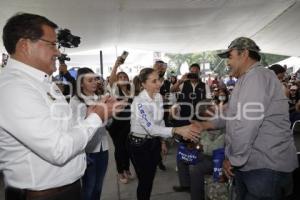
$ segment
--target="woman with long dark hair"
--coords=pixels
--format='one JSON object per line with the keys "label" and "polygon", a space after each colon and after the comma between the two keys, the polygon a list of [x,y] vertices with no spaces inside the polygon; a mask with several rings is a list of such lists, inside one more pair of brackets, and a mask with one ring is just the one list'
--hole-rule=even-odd
{"label": "woman with long dark hair", "polygon": [[133,174],[130,171],[130,159],[128,149],[127,142],[128,135],[130,131],[130,105],[132,101],[134,94],[134,90],[132,85],[130,84],[128,75],[124,72],[117,72],[118,67],[123,63],[121,58],[119,57],[116,62],[111,73],[109,82],[111,90],[111,95],[117,97],[118,99],[122,99],[128,102],[128,106],[120,113],[114,117],[112,123],[108,128],[109,133],[113,141],[115,148],[114,156],[115,156],[116,165],[120,182],[126,184],[129,180],[134,178]]}
{"label": "woman with long dark hair", "polygon": [[[102,187],[105,174],[107,169],[108,161],[108,140],[106,131],[104,127],[100,127],[95,134],[87,146],[85,150],[87,155],[87,167],[84,175],[82,179],[82,192],[84,200],[99,200],[101,195]],[[76,91],[75,95],[71,98],[70,103],[72,110],[74,120],[83,120],[86,116],[87,107],[92,105],[101,98],[96,94],[97,89],[97,85],[98,79],[96,74],[89,68],[79,68],[76,81]]]}

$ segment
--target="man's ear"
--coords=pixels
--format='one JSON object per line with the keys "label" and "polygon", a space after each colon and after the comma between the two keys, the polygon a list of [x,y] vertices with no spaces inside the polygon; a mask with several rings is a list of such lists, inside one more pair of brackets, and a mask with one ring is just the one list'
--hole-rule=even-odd
{"label": "man's ear", "polygon": [[31,47],[29,43],[30,42],[29,39],[26,39],[23,38],[19,39],[19,40],[16,45],[16,51],[17,49],[19,50],[15,52],[20,52],[26,55],[30,55],[31,51]]}

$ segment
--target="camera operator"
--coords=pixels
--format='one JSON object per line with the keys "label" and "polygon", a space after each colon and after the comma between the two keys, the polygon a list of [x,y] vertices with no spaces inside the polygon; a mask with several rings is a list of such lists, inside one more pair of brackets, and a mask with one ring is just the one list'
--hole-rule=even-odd
{"label": "camera operator", "polygon": [[[191,103],[191,106],[184,105],[180,105],[181,108],[180,117],[193,117],[192,107],[194,111],[197,103],[202,100],[209,98],[210,94],[209,96],[210,91],[208,86],[201,80],[200,75],[201,75],[200,68],[199,64],[195,63],[190,66],[190,73],[187,73],[183,75],[181,79],[176,82],[171,88],[171,92],[179,92],[178,99],[177,103]],[[184,125],[189,124],[189,120],[177,120],[177,125],[180,126]]]}
{"label": "camera operator", "polygon": [[[59,64],[59,80],[63,86],[62,91],[65,97],[67,97],[67,101],[71,100],[70,99],[74,94],[76,90],[76,81],[67,70],[67,66],[64,61],[70,61],[70,57],[67,56],[67,54],[62,53],[58,56]],[[80,37],[78,36],[72,35],[70,30],[66,29],[60,29],[58,32],[57,37],[57,41],[59,45],[58,48],[60,49],[61,47],[68,48],[77,48],[80,43]],[[63,79],[64,79],[69,83],[67,84],[63,84]]]}
{"label": "camera operator", "polygon": [[75,91],[76,91],[76,81],[74,77],[70,74],[67,68],[67,66],[64,62],[60,62],[59,65],[59,74],[61,81],[64,77],[69,84],[64,84],[64,91],[63,93],[66,97],[68,94],[71,98],[73,96]]}

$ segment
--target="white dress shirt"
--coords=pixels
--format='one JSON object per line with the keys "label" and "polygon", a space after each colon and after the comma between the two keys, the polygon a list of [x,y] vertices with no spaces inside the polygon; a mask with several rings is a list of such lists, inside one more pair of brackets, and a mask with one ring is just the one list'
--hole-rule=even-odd
{"label": "white dress shirt", "polygon": [[7,65],[0,75],[0,108],[1,112],[0,119],[0,170],[3,170],[5,184],[11,186],[19,188],[25,188],[33,190],[42,190],[61,186],[72,183],[81,177],[84,173],[86,167],[86,163],[84,150],[88,142],[102,123],[101,119],[95,114],[91,114],[84,120],[72,127],[71,108],[56,85],[51,82],[51,77],[41,71],[10,58]]}
{"label": "white dress shirt", "polygon": [[[87,154],[88,153],[91,153],[100,152],[102,146],[102,151],[105,151],[109,149],[107,133],[105,127],[99,127],[93,137],[89,142],[85,150]],[[77,123],[85,119],[86,118],[87,108],[87,104],[80,101],[78,97],[76,95],[71,98],[70,103],[72,110],[73,116],[72,114],[73,119],[72,121],[73,123]],[[94,94],[94,96],[85,97],[85,100],[94,102],[98,100],[98,96]]]}
{"label": "white dress shirt", "polygon": [[138,96],[134,98],[131,108],[131,132],[153,136],[157,136],[165,138],[172,137],[172,127],[166,127],[163,119],[164,113],[162,96],[158,92],[155,96],[153,100],[144,89],[143,90]]}

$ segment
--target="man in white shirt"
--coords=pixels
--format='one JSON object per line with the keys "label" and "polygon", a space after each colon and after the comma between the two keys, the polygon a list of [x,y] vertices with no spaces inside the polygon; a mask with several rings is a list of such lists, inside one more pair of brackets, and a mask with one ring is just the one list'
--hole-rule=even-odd
{"label": "man in white shirt", "polygon": [[5,200],[34,199],[61,200],[65,199],[80,200],[80,178],[84,173],[86,166],[85,147],[96,131],[112,113],[115,107],[123,107],[116,100],[108,97],[97,105],[89,107],[85,119],[72,126],[70,107],[58,88],[51,80],[52,73],[56,70],[55,63],[60,53],[57,47],[56,32],[57,25],[44,17],[38,15],[23,13],[19,13],[9,19],[3,29],[3,43],[11,58],[0,76],[0,108],[1,112],[0,119],[0,171],[3,171],[5,184]]}

